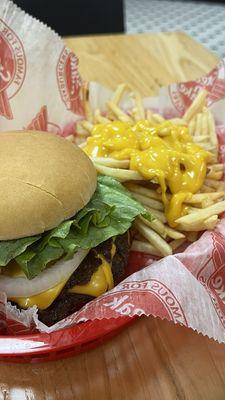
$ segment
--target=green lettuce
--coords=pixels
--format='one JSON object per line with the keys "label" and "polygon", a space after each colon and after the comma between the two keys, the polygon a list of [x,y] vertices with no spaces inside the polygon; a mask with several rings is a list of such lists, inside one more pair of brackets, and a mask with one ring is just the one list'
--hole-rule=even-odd
{"label": "green lettuce", "polygon": [[130,227],[134,220],[139,214],[152,221],[152,217],[141,204],[134,199],[129,191],[121,184],[113,178],[104,176],[99,176],[96,191],[87,205],[72,218],[63,222],[58,226],[50,231],[40,235],[7,241],[0,241],[0,267],[5,267],[11,260],[15,259],[26,275],[28,279],[32,279],[45,269],[48,264],[62,257],[69,258],[80,248],[87,249],[95,247],[101,243],[114,236],[125,233]]}

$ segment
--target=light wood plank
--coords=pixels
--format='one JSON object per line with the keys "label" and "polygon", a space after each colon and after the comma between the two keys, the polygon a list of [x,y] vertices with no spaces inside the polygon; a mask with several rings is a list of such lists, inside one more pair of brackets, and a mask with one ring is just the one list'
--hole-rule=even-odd
{"label": "light wood plank", "polygon": [[195,79],[206,73],[215,66],[218,58],[189,37],[184,33],[164,33],[152,34],[127,35],[101,36],[78,38],[66,38],[66,44],[78,55],[80,62],[80,71],[84,80],[94,80],[114,90],[116,85],[122,82],[126,82],[131,84],[145,96],[158,93],[160,87],[173,82]]}

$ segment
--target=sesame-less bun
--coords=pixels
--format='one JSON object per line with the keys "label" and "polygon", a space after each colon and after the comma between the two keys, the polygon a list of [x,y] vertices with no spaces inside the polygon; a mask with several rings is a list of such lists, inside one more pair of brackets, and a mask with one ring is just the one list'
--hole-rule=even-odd
{"label": "sesame-less bun", "polygon": [[74,215],[87,204],[96,189],[96,173],[93,164],[81,149],[63,138],[45,132],[35,131],[15,131],[11,132],[0,133],[0,240],[9,240],[38,234],[55,227],[60,223]]}

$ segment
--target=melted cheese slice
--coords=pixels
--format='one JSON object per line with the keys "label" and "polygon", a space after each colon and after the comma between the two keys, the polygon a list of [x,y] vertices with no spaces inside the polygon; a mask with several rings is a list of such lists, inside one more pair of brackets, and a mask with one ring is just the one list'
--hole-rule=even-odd
{"label": "melted cheese slice", "polygon": [[18,304],[21,308],[26,309],[35,305],[40,309],[43,310],[49,307],[57,297],[58,296],[65,285],[67,281],[68,280],[65,280],[54,287],[46,291],[36,295],[29,297],[18,297],[8,299]]}
{"label": "melted cheese slice", "polygon": [[89,295],[96,297],[97,297],[104,293],[108,290],[112,289],[114,285],[113,277],[112,273],[111,266],[104,258],[103,256],[99,255],[99,257],[102,261],[102,263],[98,268],[92,275],[91,279],[90,280],[87,284],[81,285],[75,285],[71,290],[70,288],[69,292],[74,293]]}
{"label": "melted cheese slice", "polygon": [[[82,285],[76,285],[68,291],[71,293],[83,294],[92,296],[97,297],[109,290],[113,288],[114,284],[111,266],[105,259],[102,255],[97,256],[101,259],[102,263],[98,268],[93,274],[90,281],[86,284]],[[40,309],[43,310],[49,307],[58,296],[68,280],[63,281],[54,287],[46,291],[34,296],[28,297],[13,297],[8,299],[18,304],[21,308],[26,309],[35,305]],[[13,267],[16,268],[10,272],[10,276],[18,276],[18,268]],[[114,242],[112,246],[111,253],[112,257],[114,256],[116,249]]]}

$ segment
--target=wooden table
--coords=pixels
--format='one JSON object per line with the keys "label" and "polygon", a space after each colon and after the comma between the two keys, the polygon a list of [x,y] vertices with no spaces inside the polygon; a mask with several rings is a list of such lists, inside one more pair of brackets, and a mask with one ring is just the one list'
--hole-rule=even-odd
{"label": "wooden table", "polygon": [[[27,365],[0,364],[0,400],[96,400],[137,400],[179,400],[225,400],[225,345],[220,345],[185,328],[153,318],[141,318],[118,336],[95,350],[80,355],[74,358],[45,364]],[[183,33],[160,34],[145,34],[130,36],[109,36],[67,39],[67,44],[76,52],[80,59],[80,68],[83,78],[87,80],[95,80],[111,88],[115,88],[116,84],[126,81],[140,90],[143,95],[156,94],[160,86],[175,81],[194,79],[209,71],[219,59]]]}

